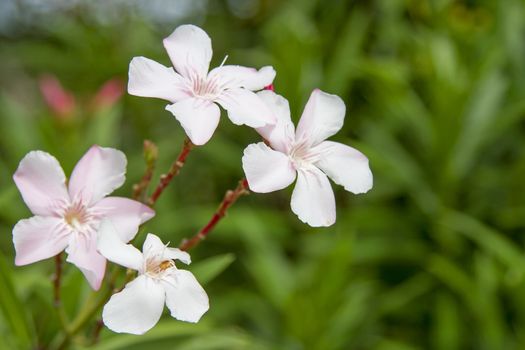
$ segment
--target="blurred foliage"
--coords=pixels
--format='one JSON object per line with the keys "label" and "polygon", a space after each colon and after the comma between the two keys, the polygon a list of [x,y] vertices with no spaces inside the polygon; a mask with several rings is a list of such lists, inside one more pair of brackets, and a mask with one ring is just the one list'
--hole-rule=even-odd
{"label": "blurred foliage", "polygon": [[[141,55],[169,64],[160,40],[185,21],[201,25],[213,38],[215,66],[228,54],[228,63],[250,66],[272,65],[277,69],[276,91],[289,99],[296,121],[312,89],[317,87],[342,96],[348,106],[345,128],[333,138],[362,150],[370,159],[376,185],[368,195],[353,196],[336,186],[338,221],[332,228],[312,229],[298,221],[289,208],[290,190],[242,198],[205,242],[192,251],[194,265],[189,267],[205,282],[212,306],[200,324],[190,325],[166,317],[152,331],[141,337],[117,335],[104,329],[97,349],[363,349],[386,350],[433,349],[525,349],[525,3],[520,0],[291,0],[209,1],[203,4],[203,11],[183,15],[173,23],[157,22],[138,13],[124,11],[111,21],[97,21],[97,16],[80,5],[20,23],[0,38],[0,251],[0,345],[7,349],[46,348],[60,327],[51,300],[52,261],[15,268],[10,232],[16,221],[30,215],[10,178],[21,158],[31,149],[43,149],[55,155],[68,172],[92,143],[121,148],[129,159],[127,183],[117,194],[128,195],[145,168],[140,154],[143,138],[157,142],[161,154],[157,174],[166,169],[179,150],[184,135],[175,119],[163,109],[166,102],[128,96],[111,108],[92,110],[86,104],[67,120],[57,118],[44,103],[38,91],[38,76],[55,74],[68,90],[87,101],[103,82],[115,76],[125,80],[130,58]],[[259,139],[251,129],[233,126],[225,117],[210,144],[193,151],[183,171],[158,203],[157,216],[145,227],[173,244],[193,234],[208,220],[225,191],[243,177],[240,161],[244,146]],[[68,265],[64,287],[65,305],[70,316],[83,304],[89,288],[80,273]],[[174,13],[177,2],[163,1]],[[90,332],[83,335],[87,348]]]}

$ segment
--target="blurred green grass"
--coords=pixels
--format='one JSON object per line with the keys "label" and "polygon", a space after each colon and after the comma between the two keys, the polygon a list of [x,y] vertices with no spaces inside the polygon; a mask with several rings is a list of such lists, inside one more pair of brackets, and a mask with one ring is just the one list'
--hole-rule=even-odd
{"label": "blurred green grass", "polygon": [[[70,124],[58,121],[42,101],[36,80],[43,73],[54,73],[66,87],[86,101],[106,79],[116,76],[125,80],[130,59],[138,54],[169,64],[160,41],[179,24],[189,22],[201,25],[213,39],[215,65],[228,53],[228,63],[250,66],[272,65],[277,69],[276,91],[288,98],[296,121],[313,87],[342,96],[348,108],[344,129],[333,139],[357,147],[369,157],[375,180],[373,191],[356,197],[336,187],[338,221],[332,228],[312,229],[299,222],[289,209],[290,190],[241,198],[206,241],[193,251],[194,269],[205,280],[212,307],[200,325],[187,325],[166,317],[153,331],[142,337],[115,335],[104,329],[99,349],[324,349],[525,349],[525,180],[525,2],[518,0],[483,1],[419,0],[324,1],[318,0],[260,0],[248,17],[239,18],[240,1],[205,1],[204,13],[183,17],[172,23],[158,23],[140,15],[125,13],[113,22],[101,22],[81,6],[22,24],[0,38],[0,247],[0,333],[6,349],[45,348],[59,328],[51,303],[51,261],[24,267],[14,267],[11,231],[16,221],[29,215],[10,178],[23,154],[38,148],[56,155],[68,174],[77,160],[93,142],[122,149],[129,159],[127,183],[117,194],[126,195],[142,173],[141,144],[146,137],[160,147],[159,174],[177,154],[184,136],[178,123],[164,109],[165,102],[127,96],[115,107],[94,113],[85,107]],[[254,130],[234,126],[224,117],[211,143],[192,152],[185,168],[158,204],[156,217],[146,227],[173,244],[195,233],[209,219],[226,190],[243,176],[240,160],[244,146],[259,139]],[[68,267],[64,289],[66,308],[71,314],[81,306],[88,287],[77,270]]]}

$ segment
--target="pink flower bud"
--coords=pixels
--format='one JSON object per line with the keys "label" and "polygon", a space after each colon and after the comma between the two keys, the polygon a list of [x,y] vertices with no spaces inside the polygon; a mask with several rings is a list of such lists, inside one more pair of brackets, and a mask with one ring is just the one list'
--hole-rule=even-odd
{"label": "pink flower bud", "polygon": [[55,76],[49,75],[40,76],[39,82],[40,90],[45,101],[48,106],[55,114],[55,115],[61,119],[69,119],[71,118],[76,107],[76,103],[73,94],[64,89],[59,80]]}

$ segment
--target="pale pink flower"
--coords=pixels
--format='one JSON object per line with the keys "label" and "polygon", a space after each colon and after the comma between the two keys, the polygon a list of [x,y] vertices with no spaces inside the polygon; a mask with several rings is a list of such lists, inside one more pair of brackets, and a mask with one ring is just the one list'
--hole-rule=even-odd
{"label": "pale pink flower", "polygon": [[253,192],[266,193],[285,188],[297,180],[291,199],[291,208],[300,220],[312,226],[330,226],[335,222],[336,214],[334,194],[328,179],[327,175],[336,183],[343,186],[346,190],[357,194],[366,192],[372,188],[373,178],[366,156],[355,149],[340,143],[325,140],[341,129],[343,125],[345,113],[345,104],[338,96],[325,93],[320,90],[314,90],[310,96],[296,130],[291,120],[289,106],[287,100],[271,91],[262,91],[258,93],[278,118],[277,125],[264,127],[257,130],[270,146],[262,142],[246,147],[242,160],[249,187]]}
{"label": "pale pink flower", "polygon": [[139,225],[153,217],[154,211],[141,203],[127,198],[106,196],[125,182],[126,157],[122,152],[115,149],[96,146],[91,147],[75,166],[68,184],[64,173],[57,159],[44,151],[32,151],[23,158],[13,178],[26,204],[35,216],[18,221],[13,230],[13,241],[16,252],[15,265],[25,265],[55,256],[65,249],[68,255],[67,261],[76,265],[84,274],[93,289],[99,289],[105,271],[106,259],[96,251],[97,234],[100,222],[104,218],[110,219],[115,226],[121,239],[126,242],[130,241],[137,233]]}
{"label": "pale pink flower", "polygon": [[258,70],[236,65],[222,65],[208,72],[212,53],[211,39],[201,28],[191,25],[181,25],[163,42],[174,67],[169,68],[145,57],[134,57],[130,64],[129,73],[128,91],[131,95],[164,99],[173,103],[166,107],[181,124],[191,141],[197,145],[205,144],[210,139],[218,125],[220,114],[219,104],[226,110],[231,121],[238,125],[244,124],[255,128],[273,124],[275,120],[264,104],[253,91],[260,90],[271,84],[275,76],[275,70],[269,65]]}
{"label": "pale pink flower", "polygon": [[198,322],[201,317],[209,308],[208,296],[190,271],[177,269],[174,260],[179,260],[187,265],[191,262],[189,254],[176,248],[170,248],[163,244],[159,238],[152,234],[148,234],[144,243],[142,252],[130,244],[125,244],[116,233],[114,228],[110,221],[104,221],[101,226],[98,244],[99,252],[109,260],[125,267],[138,271],[138,276],[126,285],[124,289],[118,293],[114,294],[104,307],[102,316],[104,324],[111,330],[120,333],[143,334],[153,327],[161,317],[165,303],[171,312],[171,316],[179,320],[189,322]]}

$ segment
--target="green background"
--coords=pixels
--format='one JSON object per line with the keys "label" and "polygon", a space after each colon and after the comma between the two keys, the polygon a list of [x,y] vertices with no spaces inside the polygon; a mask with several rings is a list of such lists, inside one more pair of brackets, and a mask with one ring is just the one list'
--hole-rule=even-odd
{"label": "green background", "polygon": [[[144,138],[157,143],[160,153],[156,176],[165,171],[180,149],[184,136],[179,123],[164,109],[166,102],[126,95],[113,107],[94,111],[89,100],[106,80],[117,76],[126,82],[129,61],[135,56],[145,56],[170,65],[161,41],[181,23],[199,24],[212,38],[214,53],[211,67],[219,65],[227,54],[229,63],[258,67],[272,64],[276,69],[275,89],[289,100],[295,122],[314,87],[341,96],[348,107],[344,129],[331,139],[356,147],[369,157],[375,186],[368,194],[355,196],[334,185],[337,201],[337,223],[329,228],[313,229],[300,222],[288,207],[292,188],[271,194],[255,194],[241,198],[206,241],[191,251],[194,264],[189,268],[203,281],[212,307],[197,326],[170,319],[168,313],[153,330],[142,337],[119,335],[103,330],[100,343],[92,349],[372,349],[381,350],[436,349],[525,349],[525,2],[518,0],[365,0],[95,1],[1,0],[0,19],[0,346],[9,349],[45,349],[54,344],[60,326],[52,304],[52,260],[15,268],[11,229],[18,220],[31,215],[10,179],[23,155],[36,148],[57,156],[67,174],[92,143],[119,148],[129,156],[127,183],[115,194],[128,196],[144,170],[141,149]],[[241,158],[244,147],[260,138],[251,128],[233,126],[224,115],[212,141],[190,153],[186,166],[158,202],[156,217],[145,227],[174,245],[198,231],[208,221],[225,192],[242,178]],[[60,120],[44,102],[38,88],[38,78],[44,73],[55,75],[77,98],[77,110],[68,120]],[[63,291],[65,306],[70,318],[82,306],[90,288],[75,267],[67,265]],[[87,348],[92,337],[90,328],[77,339],[75,348]]]}

